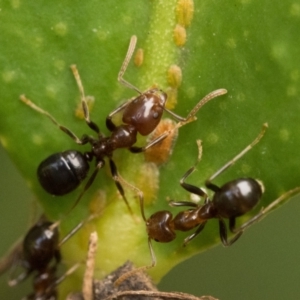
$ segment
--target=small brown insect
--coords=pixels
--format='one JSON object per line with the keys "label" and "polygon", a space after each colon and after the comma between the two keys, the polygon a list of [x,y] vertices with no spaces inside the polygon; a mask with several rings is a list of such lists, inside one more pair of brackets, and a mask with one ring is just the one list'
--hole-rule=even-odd
{"label": "small brown insect", "polygon": [[152,162],[157,165],[161,165],[167,162],[172,153],[174,145],[178,135],[178,128],[176,128],[176,122],[170,119],[163,119],[152,134],[149,136],[148,140],[149,144],[152,140],[154,140],[164,132],[170,131],[170,134],[163,140],[159,143],[152,147],[148,149],[144,152],[145,160],[148,162]]}
{"label": "small brown insect", "polygon": [[188,27],[190,25],[193,18],[194,10],[194,4],[193,0],[179,0],[177,3],[176,11],[176,15],[177,23],[178,23],[184,27]]}
{"label": "small brown insect", "polygon": [[176,45],[180,47],[181,46],[183,46],[186,42],[186,40],[187,36],[185,27],[179,24],[176,24],[176,25],[173,32],[173,38]]}
{"label": "small brown insect", "polygon": [[136,53],[134,57],[134,64],[138,67],[139,67],[143,64],[144,56],[144,50],[142,48],[138,48],[136,51]]}

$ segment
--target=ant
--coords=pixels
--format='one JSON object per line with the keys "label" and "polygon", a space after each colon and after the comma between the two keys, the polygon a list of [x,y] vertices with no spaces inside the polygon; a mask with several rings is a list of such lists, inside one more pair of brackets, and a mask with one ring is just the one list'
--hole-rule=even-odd
{"label": "ant", "polygon": [[[33,284],[34,292],[22,299],[27,300],[54,300],[58,299],[56,287],[69,275],[75,271],[80,266],[79,262],[73,266],[64,274],[60,278],[56,278],[57,268],[61,261],[60,247],[84,225],[88,221],[94,218],[94,214],[87,219],[81,222],[74,228],[59,242],[59,237],[58,226],[60,222],[50,222],[43,215],[38,221],[26,234],[21,244],[18,245],[8,257],[9,262],[15,270],[18,265],[26,270],[15,278],[8,281],[9,286],[15,286],[27,278],[34,272]],[[8,268],[8,264],[1,264]]]}
{"label": "ant", "polygon": [[[219,220],[219,233],[222,244],[227,247],[235,243],[247,228],[264,217],[266,213],[270,211],[281,202],[292,195],[300,192],[300,187],[295,188],[285,193],[275,200],[253,217],[236,229],[236,218],[241,216],[252,210],[260,200],[264,191],[263,185],[260,181],[250,178],[241,178],[230,181],[220,187],[212,183],[213,180],[236,162],[260,141],[269,125],[265,123],[260,133],[248,146],[211,176],[204,184],[207,188],[214,192],[212,199],[210,199],[204,190],[193,185],[188,184],[184,181],[195,171],[197,165],[201,159],[202,153],[201,141],[197,140],[199,154],[196,163],[183,176],[180,181],[180,185],[189,192],[204,198],[204,205],[198,205],[192,202],[184,201],[170,201],[170,206],[177,207],[184,206],[191,207],[190,209],[180,212],[173,217],[172,212],[165,210],[156,212],[146,219],[144,211],[143,193],[139,192],[140,203],[142,216],[145,222],[148,235],[148,243],[152,259],[152,265],[146,268],[154,267],[156,264],[156,258],[152,247],[151,240],[164,243],[170,242],[176,238],[176,231],[188,231],[196,228],[195,232],[188,236],[184,241],[184,247],[199,234],[204,228],[208,220],[215,218]],[[235,235],[230,239],[228,239],[227,228],[224,219],[229,219],[229,230]]]}
{"label": "ant", "polygon": [[[133,54],[137,40],[137,36],[132,36],[130,42],[126,55],[118,75],[118,81],[125,86],[138,92],[139,96],[126,102],[110,113],[106,119],[106,127],[112,134],[106,138],[95,122],[90,120],[89,111],[82,83],[76,66],[72,64],[71,68],[81,95],[81,102],[86,123],[97,134],[97,138],[85,135],[79,138],[70,130],[64,126],[60,125],[53,116],[36,105],[22,94],[19,98],[27,105],[38,112],[45,115],[61,130],[73,139],[77,144],[81,145],[90,144],[92,148],[91,151],[82,153],[75,150],[69,150],[53,154],[40,163],[37,172],[39,181],[43,188],[50,194],[60,196],[68,193],[76,189],[87,176],[89,169],[89,164],[94,158],[96,162],[96,167],[84,187],[71,209],[75,207],[85,192],[92,184],[98,172],[105,164],[105,157],[108,158],[112,176],[115,183],[130,212],[131,211],[122,186],[119,182],[117,168],[112,158],[114,150],[121,148],[128,148],[130,152],[135,153],[143,152],[155,145],[167,137],[171,133],[168,131],[163,133],[147,144],[143,147],[133,146],[136,142],[138,133],[145,136],[150,134],[158,125],[164,111],[168,112],[179,122],[177,128],[194,120],[196,112],[206,103],[216,97],[226,94],[227,90],[223,89],[219,89],[212,92],[207,95],[194,107],[186,118],[182,117],[167,109],[165,105],[167,98],[167,94],[157,88],[153,88],[146,91],[142,92],[123,78],[125,72]],[[113,123],[112,117],[122,110],[122,124],[118,126]]]}

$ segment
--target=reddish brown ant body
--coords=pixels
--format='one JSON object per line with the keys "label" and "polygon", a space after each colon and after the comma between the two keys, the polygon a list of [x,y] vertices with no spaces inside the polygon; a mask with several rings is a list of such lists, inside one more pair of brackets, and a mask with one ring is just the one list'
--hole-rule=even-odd
{"label": "reddish brown ant body", "polygon": [[[105,137],[96,123],[90,120],[89,111],[82,83],[77,69],[75,65],[70,66],[75,77],[80,93],[82,106],[86,123],[97,134],[96,138],[84,135],[80,139],[70,130],[64,126],[60,125],[53,116],[36,105],[22,94],[20,98],[23,102],[38,112],[45,115],[61,130],[73,139],[78,145],[91,144],[91,151],[83,153],[76,150],[69,150],[53,154],[39,164],[37,174],[41,185],[47,192],[53,195],[63,195],[75,190],[87,176],[89,169],[89,164],[94,158],[96,162],[96,167],[86,183],[82,191],[76,200],[71,210],[75,207],[85,192],[92,184],[98,172],[105,165],[105,158],[108,158],[112,176],[119,191],[130,210],[123,188],[119,182],[117,168],[112,158],[114,151],[120,148],[128,148],[131,152],[136,153],[142,152],[163,140],[168,136],[169,132],[165,132],[153,140],[143,147],[133,146],[136,142],[138,132],[142,135],[148,135],[156,128],[160,121],[164,110],[166,111],[179,121],[178,126],[179,127],[193,120],[196,113],[207,102],[216,97],[228,92],[224,89],[215,90],[206,96],[194,107],[186,118],[181,117],[164,107],[168,96],[162,91],[155,88],[142,92],[128,82],[123,79],[124,74],[132,56],[137,40],[136,36],[132,36],[127,53],[118,75],[118,81],[125,86],[138,92],[140,96],[128,101],[109,114],[106,119],[106,126],[111,133],[109,137]],[[123,124],[116,126],[112,120],[112,116],[121,111],[123,114]]]}
{"label": "reddish brown ant body", "polygon": [[[231,166],[260,141],[266,130],[268,124],[264,124],[262,130],[252,143],[250,144],[236,156],[222,167],[205,182],[205,186],[214,192],[212,199],[210,199],[204,190],[188,183],[184,182],[194,171],[201,158],[202,150],[201,142],[197,140],[199,152],[196,164],[189,169],[183,176],[180,181],[181,186],[189,192],[204,198],[204,205],[197,205],[196,203],[185,201],[171,201],[169,206],[188,206],[190,209],[177,213],[174,217],[170,211],[165,210],[156,212],[146,219],[144,211],[143,194],[139,193],[141,204],[141,211],[145,222],[148,235],[148,242],[150,251],[152,258],[152,268],[156,263],[156,259],[152,247],[151,240],[164,243],[170,242],[176,238],[176,231],[189,231],[196,228],[195,232],[188,236],[184,241],[184,247],[203,230],[208,220],[213,219],[218,219],[219,223],[219,232],[221,241],[224,246],[230,246],[239,238],[248,227],[259,220],[282,201],[300,191],[299,187],[286,192],[253,217],[238,228],[235,227],[236,218],[245,214],[254,208],[261,198],[264,191],[264,187],[260,181],[250,178],[239,178],[226,183],[221,188],[211,182],[213,180]],[[228,239],[227,228],[224,218],[229,220],[229,230],[235,235],[230,239]]]}

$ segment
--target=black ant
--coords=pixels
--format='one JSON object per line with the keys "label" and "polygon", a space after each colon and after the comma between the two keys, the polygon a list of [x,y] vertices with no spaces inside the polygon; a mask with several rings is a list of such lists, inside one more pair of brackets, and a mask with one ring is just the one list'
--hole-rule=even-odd
{"label": "black ant", "polygon": [[[167,98],[167,94],[156,88],[150,89],[144,92],[140,91],[130,83],[124,80],[123,76],[131,59],[137,40],[137,36],[132,36],[130,42],[128,50],[118,75],[118,81],[125,86],[138,92],[140,96],[128,101],[109,114],[106,119],[106,126],[111,133],[110,137],[105,137],[97,125],[97,124],[90,120],[89,111],[87,104],[83,86],[77,69],[75,65],[70,66],[75,77],[81,96],[81,102],[86,123],[93,131],[97,133],[97,138],[84,135],[80,139],[71,131],[57,122],[54,117],[33,103],[23,95],[19,96],[23,102],[35,110],[51,119],[51,121],[74,140],[78,145],[90,144],[92,147],[91,151],[83,153],[75,150],[70,150],[53,154],[39,164],[37,173],[39,181],[44,189],[49,193],[53,195],[64,195],[76,189],[79,185],[87,176],[89,169],[89,164],[94,158],[96,162],[96,167],[71,209],[75,207],[85,192],[92,184],[98,172],[105,164],[105,157],[109,158],[109,163],[112,176],[119,191],[126,203],[130,211],[131,211],[122,186],[119,182],[117,168],[112,158],[114,150],[121,148],[127,148],[133,153],[143,152],[154,145],[166,138],[170,132],[165,132],[153,140],[143,147],[133,146],[136,142],[138,133],[145,136],[150,134],[158,125],[164,111],[169,112],[178,122],[179,127],[195,119],[195,115],[200,108],[207,102],[216,97],[227,93],[226,89],[219,89],[212,92],[206,96],[194,107],[186,118],[180,116],[167,109],[165,105]],[[112,118],[119,111],[123,111],[122,124],[118,126],[113,123]]]}
{"label": "black ant", "polygon": [[64,274],[59,278],[56,276],[57,268],[61,261],[60,247],[84,225],[88,221],[95,217],[93,216],[89,217],[88,219],[81,222],[74,228],[59,242],[58,222],[55,223],[48,221],[43,215],[38,221],[27,233],[23,241],[10,256],[9,260],[14,270],[17,266],[21,266],[25,271],[20,274],[15,278],[9,280],[8,284],[11,286],[15,286],[27,278],[34,273],[33,284],[34,292],[22,299],[27,300],[54,300],[58,299],[56,286],[61,282],[69,275],[75,271],[80,264],[78,263],[73,266]]}
{"label": "black ant", "polygon": [[[196,164],[189,169],[183,176],[180,181],[181,186],[189,192],[204,198],[204,205],[198,205],[192,202],[182,201],[180,202],[170,201],[170,206],[187,206],[192,208],[181,212],[173,217],[171,211],[159,211],[151,215],[147,220],[144,213],[143,194],[139,190],[139,195],[141,206],[141,212],[146,225],[148,236],[148,243],[152,259],[152,263],[151,267],[155,266],[156,260],[152,246],[151,240],[164,243],[170,242],[176,238],[176,231],[188,231],[196,228],[196,231],[189,236],[184,241],[184,247],[204,229],[207,221],[214,218],[219,220],[219,232],[221,241],[224,246],[229,246],[238,240],[238,239],[249,226],[258,221],[268,212],[285,199],[295,194],[300,192],[300,187],[295,188],[285,193],[275,200],[253,217],[238,228],[235,227],[236,218],[245,214],[254,208],[261,198],[264,191],[264,187],[260,181],[250,178],[239,178],[226,183],[220,187],[212,183],[213,180],[231,166],[244,155],[256,144],[260,141],[264,134],[268,125],[264,124],[262,130],[256,138],[243,150],[231,160],[222,167],[205,182],[206,187],[214,192],[212,199],[210,199],[204,190],[188,183],[184,182],[194,171],[201,158],[202,150],[201,142],[197,140],[199,152]],[[227,228],[224,219],[229,219],[229,230],[235,235],[230,239],[228,239]]]}

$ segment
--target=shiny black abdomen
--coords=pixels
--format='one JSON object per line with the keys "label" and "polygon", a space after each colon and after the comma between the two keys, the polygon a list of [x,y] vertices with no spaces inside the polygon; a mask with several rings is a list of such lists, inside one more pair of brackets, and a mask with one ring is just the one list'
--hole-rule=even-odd
{"label": "shiny black abdomen", "polygon": [[67,151],[53,154],[40,163],[37,172],[38,178],[40,183],[45,190],[49,193],[53,195],[63,195],[68,193],[72,191],[79,186],[79,185],[86,177],[88,173],[89,169],[89,165],[87,160],[84,155],[79,152],[75,150],[69,150]]}

